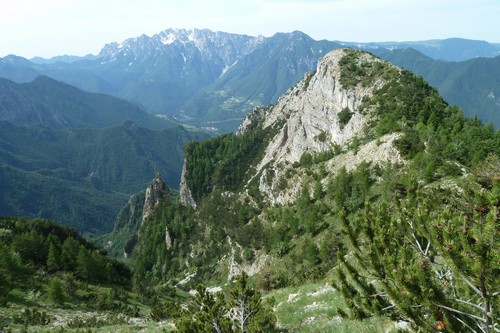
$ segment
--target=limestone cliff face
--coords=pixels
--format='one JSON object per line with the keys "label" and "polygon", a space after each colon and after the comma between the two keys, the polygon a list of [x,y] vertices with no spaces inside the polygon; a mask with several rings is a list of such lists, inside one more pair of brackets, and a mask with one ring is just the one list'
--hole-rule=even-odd
{"label": "limestone cliff face", "polygon": [[145,196],[143,212],[142,219],[142,223],[153,213],[154,209],[159,203],[161,198],[165,196],[169,196],[170,192],[168,188],[159,174],[157,174],[154,179],[152,183],[147,187]]}
{"label": "limestone cliff face", "polygon": [[[263,127],[278,126],[278,132],[272,139],[266,149],[263,158],[256,168],[256,176],[260,175],[259,184],[260,191],[266,193],[272,204],[283,204],[293,201],[301,185],[300,177],[295,181],[287,179],[289,184],[285,190],[279,189],[278,182],[284,175],[287,167],[298,161],[304,153],[317,153],[331,150],[335,147],[345,148],[356,137],[361,137],[371,118],[369,110],[360,111],[360,107],[364,100],[368,99],[386,83],[381,77],[377,77],[369,84],[358,84],[345,88],[341,83],[341,59],[354,51],[338,48],[319,60],[316,72],[306,74],[304,79],[282,96],[274,107],[266,109],[260,109],[248,115],[237,132],[242,133],[249,129],[257,122],[261,122]],[[369,160],[400,160],[399,154],[392,146],[392,142],[397,136],[386,137],[387,144],[370,147],[371,156],[364,156]],[[377,62],[387,66],[393,66],[367,53],[356,53],[358,64],[370,63],[371,68]],[[338,115],[342,112],[351,114],[347,122]],[[362,159],[351,159],[354,167]]]}
{"label": "limestone cliff face", "polygon": [[[107,245],[108,252],[115,256],[122,255],[126,259],[135,247],[141,226],[143,226],[144,222],[151,216],[154,210],[162,200],[170,199],[170,191],[159,174],[157,174],[151,183],[147,187],[145,192],[138,193],[130,198],[128,202],[121,210],[116,219],[114,228],[112,233],[114,239],[122,240],[114,244],[110,241]],[[168,246],[167,236],[169,237],[167,228],[166,233],[166,241]]]}
{"label": "limestone cliff face", "polygon": [[194,208],[196,208],[196,203],[192,196],[191,192],[188,186],[186,179],[186,159],[184,159],[182,171],[181,175],[180,188],[180,201],[182,205],[186,206],[190,206]]}

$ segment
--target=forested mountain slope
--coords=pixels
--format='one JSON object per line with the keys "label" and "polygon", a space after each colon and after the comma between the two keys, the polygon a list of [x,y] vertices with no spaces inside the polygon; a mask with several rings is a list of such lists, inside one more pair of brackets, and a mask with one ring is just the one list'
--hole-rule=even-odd
{"label": "forested mountain slope", "polygon": [[[344,316],[361,319],[374,315],[406,321],[416,329],[447,331],[491,330],[498,325],[499,296],[498,292],[499,235],[498,224],[500,158],[500,133],[479,121],[465,118],[458,108],[449,106],[423,79],[364,52],[340,48],[319,60],[316,72],[308,74],[273,106],[256,109],[244,121],[237,134],[228,134],[197,143],[192,141],[186,148],[186,163],[182,181],[180,203],[170,198],[159,203],[153,214],[142,223],[132,255],[136,279],[174,289],[193,289],[198,282],[223,285],[241,272],[249,274],[258,288],[267,291],[326,279],[343,293],[345,305],[332,309],[337,319]],[[285,321],[280,327],[292,329]]]}
{"label": "forested mountain slope", "polygon": [[489,58],[478,58],[460,62],[446,62],[433,60],[412,49],[406,49],[377,53],[382,57],[390,62],[423,76],[430,84],[437,88],[445,100],[452,105],[458,105],[468,117],[477,117],[483,121],[493,123],[496,128],[500,128],[500,81],[499,77],[500,65],[500,56]]}
{"label": "forested mountain slope", "polygon": [[155,131],[143,128],[130,121],[108,128],[88,129],[55,130],[37,127],[19,127],[7,122],[0,122],[0,180],[2,184],[0,188],[0,215],[41,217],[56,220],[64,224],[76,227],[81,231],[99,233],[111,230],[116,216],[131,195],[141,190],[158,172],[162,174],[168,185],[175,188],[180,178],[183,158],[183,147],[189,140],[207,138],[204,134],[187,131],[181,127]]}
{"label": "forested mountain slope", "polygon": [[79,128],[99,128],[113,126],[128,120],[136,122],[139,126],[156,129],[178,126],[173,122],[159,118],[145,112],[137,106],[112,96],[108,95],[85,92],[67,84],[57,81],[45,76],[40,76],[31,82],[20,84],[4,79],[0,79],[0,121],[6,121],[21,126],[41,126],[56,129]]}

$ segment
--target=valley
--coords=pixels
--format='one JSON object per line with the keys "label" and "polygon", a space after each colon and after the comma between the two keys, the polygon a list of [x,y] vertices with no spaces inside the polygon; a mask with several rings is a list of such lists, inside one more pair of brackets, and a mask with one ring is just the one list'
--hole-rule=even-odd
{"label": "valley", "polygon": [[[19,83],[33,81],[38,75],[45,75],[87,91],[109,94],[139,105],[149,113],[166,115],[176,120],[220,133],[235,131],[248,112],[257,106],[272,104],[291,86],[301,80],[306,72],[314,71],[318,59],[330,51],[344,46],[366,50],[420,75],[438,89],[448,103],[459,106],[468,117],[478,116],[483,122],[492,122],[497,128],[500,109],[497,101],[488,96],[497,94],[499,71],[498,61],[500,54],[497,46],[485,42],[455,38],[440,40],[400,43],[360,43],[320,40],[315,40],[303,32],[278,33],[270,37],[244,35],[200,29],[168,29],[151,36],[144,35],[105,45],[97,56],[67,61],[30,61],[13,55],[0,59],[0,77],[4,77]],[[481,73],[481,82],[473,81],[477,73]]]}
{"label": "valley", "polygon": [[495,332],[499,330],[500,204],[500,137],[496,99],[498,50],[495,45],[454,40],[394,44],[317,41],[298,31],[265,38],[201,30],[170,29],[150,37],[144,36],[106,45],[97,57],[29,61],[11,56],[0,60],[0,116],[0,250],[0,332],[403,332]]}

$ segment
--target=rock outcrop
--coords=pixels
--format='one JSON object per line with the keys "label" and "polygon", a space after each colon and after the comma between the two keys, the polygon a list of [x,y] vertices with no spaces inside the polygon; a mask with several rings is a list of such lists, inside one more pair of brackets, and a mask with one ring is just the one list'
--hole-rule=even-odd
{"label": "rock outcrop", "polygon": [[[259,190],[266,193],[272,204],[285,204],[293,201],[301,187],[301,179],[292,182],[288,179],[289,185],[286,190],[279,189],[278,182],[284,175],[288,166],[300,161],[304,153],[317,153],[330,151],[335,148],[345,148],[356,138],[361,138],[372,117],[369,110],[359,110],[363,102],[372,97],[373,93],[387,83],[382,77],[376,75],[370,84],[356,84],[346,87],[341,83],[342,67],[341,60],[347,56],[352,56],[354,51],[346,49],[338,49],[329,53],[323,58],[319,60],[316,72],[306,74],[304,79],[282,96],[274,107],[266,109],[257,109],[248,115],[237,132],[242,133],[252,128],[258,121],[264,129],[270,126],[278,127],[278,132],[271,140],[260,163],[256,166],[256,176],[260,175]],[[397,136],[386,137],[384,145],[372,145],[362,152],[369,151],[371,155],[362,154],[355,158],[351,158],[353,168],[363,160],[401,162],[401,157],[391,144]],[[378,62],[382,66],[395,67],[365,52],[356,52],[353,58],[360,67],[368,64],[373,69]],[[341,113],[348,113],[347,121]]]}
{"label": "rock outcrop", "polygon": [[[263,128],[270,126],[282,120],[286,120],[279,132],[273,139],[269,145],[258,169],[272,161],[276,164],[283,162],[293,163],[299,160],[304,152],[319,152],[331,149],[334,144],[342,146],[351,140],[363,130],[369,118],[357,111],[365,97],[371,97],[374,91],[382,86],[385,82],[381,79],[376,80],[374,84],[365,86],[358,85],[352,88],[344,88],[340,82],[341,70],[339,62],[346,53],[346,49],[339,49],[331,52],[319,60],[316,72],[307,74],[303,80],[281,97],[275,107],[271,109],[264,115]],[[339,119],[339,113],[346,108],[352,113],[351,119],[343,127]],[[383,61],[366,53],[361,53],[359,61]]]}
{"label": "rock outcrop", "polygon": [[154,209],[160,202],[160,198],[170,195],[170,191],[159,174],[157,174],[154,179],[152,183],[147,187],[145,197],[143,212],[142,219],[142,223],[153,213]]}
{"label": "rock outcrop", "polygon": [[187,183],[186,176],[186,159],[184,159],[182,171],[181,175],[180,188],[180,201],[182,205],[186,206],[190,206],[194,208],[196,208],[196,203],[192,195]]}

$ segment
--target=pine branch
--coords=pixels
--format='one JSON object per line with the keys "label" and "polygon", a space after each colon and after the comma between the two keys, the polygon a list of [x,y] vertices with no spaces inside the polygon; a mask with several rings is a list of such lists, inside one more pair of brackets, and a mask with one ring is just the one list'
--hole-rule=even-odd
{"label": "pine branch", "polygon": [[384,311],[389,310],[396,307],[396,305],[392,305],[381,309],[381,311]]}
{"label": "pine branch", "polygon": [[[420,252],[425,260],[430,264],[433,269],[436,276],[440,281],[443,279],[444,275],[437,269],[435,265],[429,257],[428,252],[430,248],[430,240],[428,243],[425,251],[423,250],[421,245],[416,236],[415,235],[413,224],[411,221],[407,221],[412,231],[412,233],[411,234],[416,244],[412,244],[414,246],[417,248],[418,252]],[[411,244],[411,240],[410,243]]]}
{"label": "pine branch", "polygon": [[461,276],[463,280],[467,283],[467,285],[472,288],[470,289],[473,289],[476,294],[478,294],[482,299],[483,295],[482,292],[475,286],[463,275]]}
{"label": "pine branch", "polygon": [[425,256],[429,256],[428,255],[430,248],[431,243],[432,242],[428,241],[426,249],[424,253]]}
{"label": "pine branch", "polygon": [[487,332],[480,324],[476,323],[476,325],[483,333],[487,333]]}
{"label": "pine branch", "polygon": [[474,329],[469,325],[461,319],[458,317],[454,315],[453,316],[454,318],[465,326],[473,332],[476,333],[476,330]]}
{"label": "pine branch", "polygon": [[457,313],[464,315],[482,322],[486,322],[486,319],[473,315],[469,313],[468,313],[458,310],[442,305],[438,304],[435,304],[435,305],[443,308],[444,309]]}
{"label": "pine branch", "polygon": [[217,333],[222,333],[222,331],[219,326],[217,318],[214,318],[213,322],[212,325],[213,323],[213,328],[215,329]]}
{"label": "pine branch", "polygon": [[252,310],[243,318],[243,323],[245,324],[246,322],[255,312],[256,311]]}
{"label": "pine branch", "polygon": [[455,298],[459,297],[457,295],[457,291],[455,285],[455,280],[453,275],[451,269],[448,269],[448,272],[450,276],[449,280],[452,288],[453,293],[453,297]]}
{"label": "pine branch", "polygon": [[379,294],[375,294],[369,295],[363,298],[369,298],[384,297],[388,297],[389,299],[389,295],[386,293],[377,293]]}
{"label": "pine branch", "polygon": [[451,299],[451,300],[467,305],[471,306],[478,309],[482,312],[484,311],[484,308],[468,301],[466,301],[455,298],[456,299]]}

